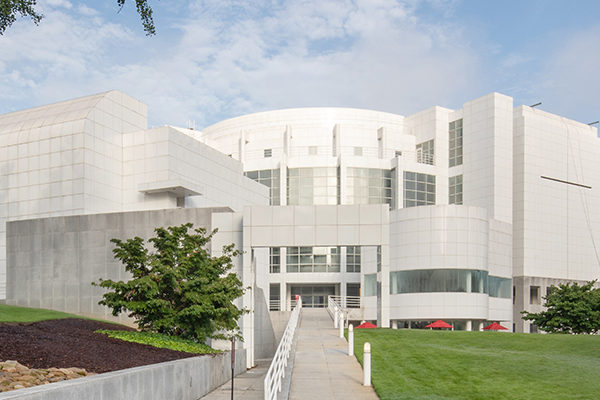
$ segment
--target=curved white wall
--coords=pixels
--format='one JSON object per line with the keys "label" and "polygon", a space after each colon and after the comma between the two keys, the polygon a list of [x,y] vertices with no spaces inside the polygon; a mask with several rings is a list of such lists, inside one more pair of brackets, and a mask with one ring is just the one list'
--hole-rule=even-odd
{"label": "curved white wall", "polygon": [[[247,164],[246,170],[270,168],[276,168],[284,155],[288,159],[297,159],[299,164],[309,164],[306,166],[327,165],[328,160],[334,159],[341,155],[354,156],[354,147],[362,147],[363,158],[372,159],[384,159],[388,161],[394,157],[395,151],[403,149],[408,152],[414,152],[414,136],[403,135],[404,117],[396,114],[367,110],[344,108],[324,108],[305,108],[278,110],[251,114],[226,120],[203,129],[201,136],[205,143]],[[272,149],[272,157],[265,159],[264,149]]]}
{"label": "curved white wall", "polygon": [[[509,279],[511,274],[497,273],[505,270],[496,265],[498,257],[489,257],[505,250],[505,237],[489,233],[504,229],[510,229],[497,221],[488,219],[487,210],[482,208],[459,205],[438,205],[417,207],[395,210],[390,213],[390,271],[392,276],[396,271],[433,270],[462,270],[481,271]],[[512,302],[510,298],[490,297],[488,293],[466,292],[450,292],[394,293],[392,281],[391,286],[394,294],[390,294],[390,318],[401,320],[430,320],[437,319],[488,320],[511,321]],[[494,261],[494,266],[490,267],[490,258]]]}
{"label": "curved white wall", "polygon": [[395,210],[390,213],[391,224],[390,229],[390,265],[391,271],[422,269],[434,269],[450,268],[488,270],[488,237],[489,227],[486,209],[481,208],[456,205],[438,205],[436,206],[421,206]]}

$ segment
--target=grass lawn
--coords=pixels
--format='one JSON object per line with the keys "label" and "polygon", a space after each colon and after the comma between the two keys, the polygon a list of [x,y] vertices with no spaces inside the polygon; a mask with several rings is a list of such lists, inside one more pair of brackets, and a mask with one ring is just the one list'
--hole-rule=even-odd
{"label": "grass lawn", "polygon": [[372,382],[377,393],[382,399],[600,399],[600,336],[590,335],[550,335],[483,332],[372,329],[355,329],[355,354],[362,365],[363,345],[367,340],[372,345]]}
{"label": "grass lawn", "polygon": [[18,323],[23,322],[35,322],[47,320],[70,318],[82,318],[82,317],[75,315],[62,312],[44,309],[30,308],[6,305],[4,304],[0,304],[0,322],[14,322]]}

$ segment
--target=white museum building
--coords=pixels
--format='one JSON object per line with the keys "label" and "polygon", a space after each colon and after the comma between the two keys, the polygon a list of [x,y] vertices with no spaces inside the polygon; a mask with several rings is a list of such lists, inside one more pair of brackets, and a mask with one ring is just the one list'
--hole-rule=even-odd
{"label": "white museum building", "polygon": [[96,304],[103,293],[89,284],[100,277],[125,278],[123,270],[112,258],[110,238],[152,234],[152,228],[188,222],[218,230],[210,249],[217,255],[224,244],[233,243],[244,252],[236,261],[236,268],[248,290],[240,303],[254,311],[243,317],[242,326],[252,360],[272,348],[273,314],[288,312],[297,294],[309,308],[326,306],[328,295],[336,295],[353,308],[357,319],[372,320],[382,327],[417,328],[437,318],[452,322],[456,329],[477,330],[492,320],[518,332],[536,332],[536,328],[520,318],[521,310],[540,311],[545,293],[552,284],[599,279],[600,199],[600,144],[595,127],[527,106],[514,107],[512,98],[496,92],[468,102],[458,111],[435,106],[410,116],[350,108],[302,108],[263,112],[225,120],[200,131],[169,126],[147,129],[147,106],[119,91],[108,92],[0,116],[0,296],[9,304],[50,308],[106,318],[110,311]]}

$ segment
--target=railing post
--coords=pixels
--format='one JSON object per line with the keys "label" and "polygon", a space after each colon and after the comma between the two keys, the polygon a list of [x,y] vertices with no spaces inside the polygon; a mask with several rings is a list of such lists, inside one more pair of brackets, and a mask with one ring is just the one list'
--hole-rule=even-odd
{"label": "railing post", "polygon": [[344,337],[344,316],[343,312],[340,312],[339,319],[339,337],[342,338]]}
{"label": "railing post", "polygon": [[354,353],[353,349],[354,345],[354,338],[353,325],[351,324],[349,324],[348,331],[348,355],[353,357]]}
{"label": "railing post", "polygon": [[371,386],[371,346],[369,342],[365,342],[363,349],[363,363],[364,381],[363,386]]}

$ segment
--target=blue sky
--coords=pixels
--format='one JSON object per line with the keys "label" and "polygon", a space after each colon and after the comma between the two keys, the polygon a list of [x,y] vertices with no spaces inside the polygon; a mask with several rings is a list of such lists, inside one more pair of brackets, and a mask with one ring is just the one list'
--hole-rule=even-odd
{"label": "blue sky", "polygon": [[519,0],[462,0],[300,0],[296,1],[258,0],[149,1],[154,9],[157,36],[145,37],[133,0],[129,0],[119,13],[115,1],[37,0],[45,18],[38,27],[26,19],[18,20],[0,39],[0,114],[117,88],[148,104],[151,126],[167,124],[186,126],[188,120],[195,120],[197,129],[229,117],[272,109],[309,106],[338,106],[374,109],[408,115],[434,105],[459,109],[464,102],[496,90],[515,98],[515,105],[543,102],[540,108],[587,123],[600,119],[600,1]]}

